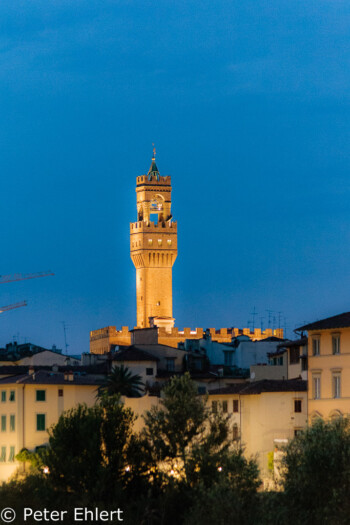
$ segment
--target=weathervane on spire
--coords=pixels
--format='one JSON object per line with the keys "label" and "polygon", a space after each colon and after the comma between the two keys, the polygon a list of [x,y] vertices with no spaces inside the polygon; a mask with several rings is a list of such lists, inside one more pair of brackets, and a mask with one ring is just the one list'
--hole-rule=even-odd
{"label": "weathervane on spire", "polygon": [[156,155],[156,149],[154,145],[154,143],[152,143],[153,149],[153,159],[155,159]]}

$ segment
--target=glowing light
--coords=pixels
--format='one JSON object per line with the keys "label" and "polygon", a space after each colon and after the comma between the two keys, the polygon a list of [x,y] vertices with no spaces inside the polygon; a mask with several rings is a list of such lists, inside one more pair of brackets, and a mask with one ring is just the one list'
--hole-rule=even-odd
{"label": "glowing light", "polygon": [[222,467],[220,465],[218,468],[219,473],[220,472],[222,471]]}
{"label": "glowing light", "polygon": [[130,472],[130,466],[126,466],[125,470],[126,472]]}
{"label": "glowing light", "polygon": [[49,474],[49,469],[46,465],[43,469],[44,474]]}

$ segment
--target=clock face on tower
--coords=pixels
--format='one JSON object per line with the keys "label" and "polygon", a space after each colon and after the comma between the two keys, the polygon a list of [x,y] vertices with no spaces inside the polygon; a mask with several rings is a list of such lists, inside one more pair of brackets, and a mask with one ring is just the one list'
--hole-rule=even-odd
{"label": "clock face on tower", "polygon": [[158,211],[162,211],[163,207],[163,205],[162,201],[158,200],[157,198],[153,198],[150,205],[151,211],[152,213],[156,213]]}

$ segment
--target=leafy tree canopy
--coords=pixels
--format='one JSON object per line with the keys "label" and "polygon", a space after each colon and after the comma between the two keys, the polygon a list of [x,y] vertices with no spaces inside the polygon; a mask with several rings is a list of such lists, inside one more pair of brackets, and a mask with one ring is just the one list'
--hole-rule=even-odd
{"label": "leafy tree canopy", "polygon": [[135,444],[132,438],[132,426],[135,419],[131,410],[126,408],[121,404],[119,396],[103,396],[98,404],[92,407],[81,405],[62,414],[57,424],[49,430],[49,446],[46,458],[46,462],[50,472],[50,480],[55,486],[60,487],[69,492],[82,493],[92,498],[112,498],[115,491],[121,490],[126,484],[129,470],[128,466],[130,461],[129,452],[130,442],[135,450]]}
{"label": "leafy tree canopy", "polygon": [[285,470],[284,481],[284,493],[286,504],[293,512],[293,523],[312,524],[318,523],[336,525],[349,524],[350,508],[349,498],[350,492],[350,421],[346,418],[339,418],[334,421],[326,422],[319,420],[299,434],[288,444],[284,461]]}

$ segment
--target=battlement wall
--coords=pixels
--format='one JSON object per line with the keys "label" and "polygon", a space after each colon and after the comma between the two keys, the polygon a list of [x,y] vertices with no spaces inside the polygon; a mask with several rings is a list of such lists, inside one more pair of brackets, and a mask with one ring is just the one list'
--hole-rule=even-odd
{"label": "battlement wall", "polygon": [[167,185],[165,186],[171,185],[171,176],[159,176],[159,180],[156,180],[153,176],[150,181],[149,179],[148,181],[148,175],[141,175],[143,176],[138,176],[136,179],[137,186],[142,185],[150,185],[148,186],[157,185]]}
{"label": "battlement wall", "polygon": [[[96,330],[90,332],[90,352],[100,354],[106,353],[110,351],[112,345],[131,345],[131,334],[128,327],[124,327],[118,332],[115,326],[108,326],[108,327]],[[269,329],[263,330],[256,328],[253,332],[248,328],[238,329],[240,328],[220,328],[222,329],[209,328],[208,330],[211,336],[212,340],[222,343],[230,343],[233,337],[241,335],[247,335],[254,341],[259,341],[268,337],[276,337],[283,339],[284,334],[282,329]],[[158,343],[176,348],[180,342],[183,342],[187,339],[201,339],[207,331],[202,328],[191,329],[187,327],[182,330],[176,327],[167,332],[165,328],[160,327],[158,330]]]}
{"label": "battlement wall", "polygon": [[177,233],[177,221],[172,222],[162,223],[155,223],[151,221],[147,223],[143,221],[138,221],[130,223],[130,234],[141,233],[165,233],[169,230],[169,233]]}

